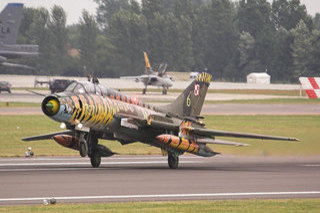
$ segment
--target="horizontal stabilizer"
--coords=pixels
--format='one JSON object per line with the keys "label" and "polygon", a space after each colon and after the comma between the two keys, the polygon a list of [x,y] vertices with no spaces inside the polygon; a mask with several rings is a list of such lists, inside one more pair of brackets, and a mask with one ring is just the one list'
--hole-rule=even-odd
{"label": "horizontal stabilizer", "polygon": [[35,136],[22,138],[22,141],[31,141],[44,140],[51,139],[56,135],[61,135],[63,134],[72,135],[72,131],[70,130],[66,130],[68,131],[58,132],[46,134]]}

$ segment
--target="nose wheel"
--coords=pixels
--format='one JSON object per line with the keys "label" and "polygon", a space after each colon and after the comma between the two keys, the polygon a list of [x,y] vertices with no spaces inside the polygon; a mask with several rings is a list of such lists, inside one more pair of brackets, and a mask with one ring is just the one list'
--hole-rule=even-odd
{"label": "nose wheel", "polygon": [[83,141],[79,143],[79,152],[81,157],[86,157],[88,153],[87,151],[87,147],[85,141],[84,143]]}
{"label": "nose wheel", "polygon": [[101,156],[98,150],[95,150],[91,156],[90,159],[92,167],[96,168],[100,166],[101,162]]}
{"label": "nose wheel", "polygon": [[176,155],[172,154],[168,154],[168,164],[170,168],[170,169],[174,169],[178,168],[179,161],[179,157]]}

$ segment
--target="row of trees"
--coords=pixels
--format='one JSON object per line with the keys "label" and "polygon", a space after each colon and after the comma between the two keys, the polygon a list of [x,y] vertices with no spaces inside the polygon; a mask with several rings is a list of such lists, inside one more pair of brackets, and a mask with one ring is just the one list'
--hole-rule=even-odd
{"label": "row of trees", "polygon": [[309,76],[320,75],[320,13],[313,18],[307,14],[305,6],[301,4],[299,0],[274,0],[271,5],[267,0],[241,0],[235,3],[229,0],[142,0],[141,4],[134,0],[95,0],[98,5],[96,17],[84,11],[78,24],[66,27],[66,15],[61,7],[55,6],[49,13],[45,8],[38,9],[26,8],[24,12],[24,19],[21,26],[19,42],[39,44],[41,54],[38,58],[25,61],[30,65],[36,67],[36,74],[63,75],[82,75],[93,74],[99,76],[118,77],[122,75],[134,75],[141,74],[144,68],[142,52],[147,51],[154,67],[164,62],[169,64],[169,70],[179,71],[183,72],[208,70],[215,78],[221,80],[244,81],[247,74],[254,71],[261,72],[267,71],[271,75],[274,82],[296,82],[299,76]]}

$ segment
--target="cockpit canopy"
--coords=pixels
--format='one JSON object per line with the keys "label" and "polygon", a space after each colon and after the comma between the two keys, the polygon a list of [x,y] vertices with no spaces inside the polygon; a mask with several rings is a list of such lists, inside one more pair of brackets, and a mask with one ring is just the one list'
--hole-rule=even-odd
{"label": "cockpit canopy", "polygon": [[[79,82],[74,82],[69,85],[64,92],[68,92],[77,94],[88,93],[93,94],[97,94],[105,96],[108,94],[108,89],[114,91],[111,89],[107,88],[104,86],[100,84],[94,84],[90,82],[86,81],[77,81]],[[112,91],[109,91],[110,92]]]}

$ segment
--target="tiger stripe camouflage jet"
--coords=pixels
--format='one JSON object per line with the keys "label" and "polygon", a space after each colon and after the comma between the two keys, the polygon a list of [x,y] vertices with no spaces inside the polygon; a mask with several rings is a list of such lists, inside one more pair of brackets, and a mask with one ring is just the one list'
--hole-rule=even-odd
{"label": "tiger stripe camouflage jet", "polygon": [[177,98],[174,102],[168,105],[158,107],[144,103],[134,97],[127,96],[119,92],[105,87],[101,85],[93,84],[89,82],[74,82],[63,93],[52,94],[45,97],[42,103],[42,110],[45,115],[54,120],[63,123],[68,130],[61,132],[31,137],[21,139],[27,141],[51,139],[64,146],[73,149],[78,150],[82,157],[89,156],[93,167],[99,167],[102,157],[112,156],[114,153],[105,146],[98,144],[98,139],[117,140],[123,145],[136,142],[140,142],[161,148],[163,152],[168,154],[168,163],[170,168],[178,168],[179,156],[186,152],[200,156],[209,157],[216,155],[217,153],[207,146],[207,144],[218,144],[239,146],[243,146],[247,144],[216,139],[216,136],[294,141],[298,139],[292,138],[242,133],[206,129],[204,124],[202,123],[200,114],[209,84],[212,76],[206,73],[201,73]]}

